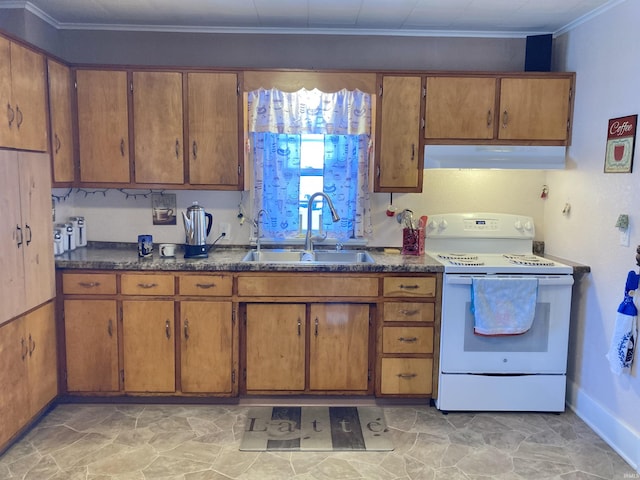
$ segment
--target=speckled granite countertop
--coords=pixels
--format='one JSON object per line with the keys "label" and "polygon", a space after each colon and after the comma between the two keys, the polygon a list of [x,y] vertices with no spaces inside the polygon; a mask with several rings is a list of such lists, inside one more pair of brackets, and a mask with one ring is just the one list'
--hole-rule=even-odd
{"label": "speckled granite countertop", "polygon": [[[375,260],[375,264],[360,263],[356,264],[286,264],[241,262],[250,247],[215,247],[209,253],[209,257],[204,259],[184,259],[182,251],[177,252],[175,257],[169,258],[160,257],[156,247],[151,258],[138,258],[136,244],[101,242],[90,242],[87,247],[82,247],[55,257],[56,269],[128,270],[157,271],[222,271],[321,272],[344,272],[431,273],[444,271],[443,265],[428,255],[416,256],[402,255],[398,253],[386,253],[381,249],[366,249]],[[575,274],[590,273],[590,267],[564,259],[548,256],[548,258],[572,266]]]}
{"label": "speckled granite countertop", "polygon": [[151,258],[138,258],[137,244],[121,244],[93,242],[86,247],[82,247],[55,257],[56,268],[61,269],[131,270],[198,271],[234,271],[337,272],[414,272],[418,273],[443,272],[443,266],[429,255],[415,256],[407,256],[399,254],[384,253],[382,249],[366,249],[375,260],[375,264],[286,264],[241,262],[250,247],[215,247],[209,253],[209,257],[204,259],[185,259],[181,250],[172,258],[160,257],[156,246]]}

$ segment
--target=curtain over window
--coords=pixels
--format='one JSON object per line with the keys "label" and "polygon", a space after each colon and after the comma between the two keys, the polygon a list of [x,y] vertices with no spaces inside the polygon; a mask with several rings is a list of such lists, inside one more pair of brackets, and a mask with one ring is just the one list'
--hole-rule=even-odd
{"label": "curtain over window", "polygon": [[327,236],[342,241],[352,238],[368,237],[371,233],[371,225],[368,186],[368,169],[371,146],[371,96],[363,92],[343,90],[333,93],[325,93],[316,89],[293,92],[261,89],[248,93],[248,129],[254,166],[254,213],[264,208],[269,214],[262,217],[264,234],[269,237],[282,239],[296,237],[300,230],[300,187],[301,143],[304,134],[322,134],[324,139],[323,191],[331,197],[341,218],[340,222],[332,223],[327,204],[323,206],[322,227]]}

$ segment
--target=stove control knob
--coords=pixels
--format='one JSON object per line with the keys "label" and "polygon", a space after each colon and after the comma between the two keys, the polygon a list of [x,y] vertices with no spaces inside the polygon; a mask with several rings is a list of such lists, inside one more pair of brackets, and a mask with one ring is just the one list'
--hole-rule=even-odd
{"label": "stove control knob", "polygon": [[520,220],[516,220],[514,224],[514,226],[516,230],[521,231],[523,230],[523,226],[521,221]]}
{"label": "stove control knob", "polygon": [[430,231],[434,230],[438,228],[438,222],[434,220],[429,220],[427,224],[427,227],[429,230]]}
{"label": "stove control knob", "polygon": [[441,220],[439,224],[439,229],[440,231],[445,230],[448,226],[448,222],[445,220]]}
{"label": "stove control knob", "polygon": [[524,229],[529,232],[531,232],[533,228],[533,226],[531,222],[529,221],[527,221],[524,226]]}

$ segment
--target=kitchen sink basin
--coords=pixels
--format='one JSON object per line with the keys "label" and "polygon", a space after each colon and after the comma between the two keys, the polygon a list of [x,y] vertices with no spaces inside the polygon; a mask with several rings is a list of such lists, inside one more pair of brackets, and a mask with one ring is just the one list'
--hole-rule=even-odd
{"label": "kitchen sink basin", "polygon": [[375,263],[375,261],[368,252],[364,251],[350,250],[316,250],[312,252],[306,252],[299,250],[266,249],[261,251],[253,250],[248,252],[242,260],[243,262],[262,263],[297,264],[352,264]]}

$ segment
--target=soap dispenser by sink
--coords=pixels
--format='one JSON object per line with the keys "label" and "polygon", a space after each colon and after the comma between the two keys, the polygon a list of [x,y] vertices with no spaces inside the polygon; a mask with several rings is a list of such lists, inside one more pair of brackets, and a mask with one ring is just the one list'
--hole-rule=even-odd
{"label": "soap dispenser by sink", "polygon": [[186,237],[184,258],[204,258],[208,257],[208,252],[209,248],[206,244],[206,240],[211,231],[213,220],[212,214],[205,212],[204,208],[198,205],[198,202],[193,202],[193,205],[187,208],[186,214],[182,212],[183,219]]}

